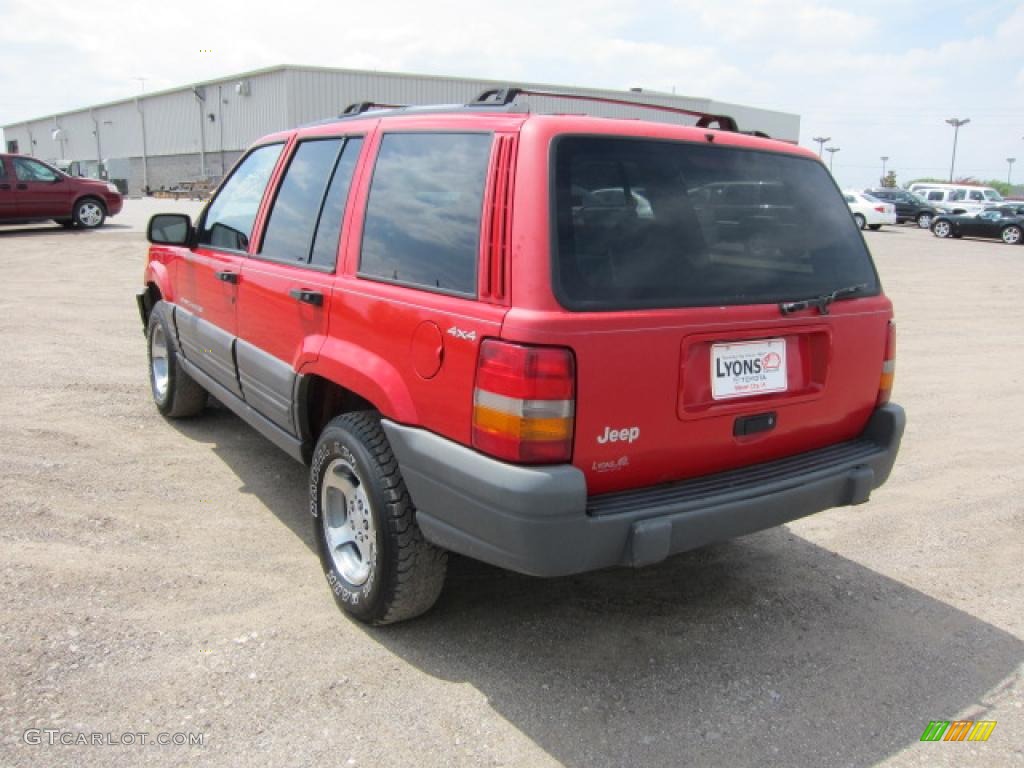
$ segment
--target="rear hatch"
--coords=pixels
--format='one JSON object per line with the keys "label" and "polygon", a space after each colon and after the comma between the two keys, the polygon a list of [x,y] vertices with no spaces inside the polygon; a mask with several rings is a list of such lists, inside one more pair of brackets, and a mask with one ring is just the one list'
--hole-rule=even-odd
{"label": "rear hatch", "polygon": [[552,175],[552,287],[563,311],[540,317],[511,310],[502,333],[508,337],[569,347],[575,353],[577,378],[573,463],[586,473],[591,494],[634,488],[713,473],[801,453],[853,438],[862,430],[876,403],[891,311],[863,240],[828,172],[815,160],[784,152],[648,139],[565,136],[555,140]]}

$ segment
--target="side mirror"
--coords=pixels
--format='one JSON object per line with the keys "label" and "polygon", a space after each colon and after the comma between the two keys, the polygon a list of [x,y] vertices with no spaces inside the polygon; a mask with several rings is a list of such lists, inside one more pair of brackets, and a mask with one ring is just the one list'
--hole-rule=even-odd
{"label": "side mirror", "polygon": [[64,181],[64,177],[60,176],[56,176],[52,181],[51,183],[59,183]]}
{"label": "side mirror", "polygon": [[181,246],[188,245],[192,239],[193,228],[190,216],[183,214],[157,214],[151,217],[147,229],[147,238],[150,243],[160,245],[176,245]]}

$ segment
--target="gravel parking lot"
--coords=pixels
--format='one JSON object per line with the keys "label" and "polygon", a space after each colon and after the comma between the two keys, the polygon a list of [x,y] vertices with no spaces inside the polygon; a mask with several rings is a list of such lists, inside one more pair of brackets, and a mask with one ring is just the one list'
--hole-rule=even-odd
{"label": "gravel parking lot", "polygon": [[[1024,307],[1024,248],[977,240],[939,240],[910,226],[865,233],[898,316],[896,400],[906,407],[910,423],[893,477],[866,506],[836,510],[781,528],[681,556],[643,571],[617,570],[545,582],[456,559],[436,610],[419,620],[376,631],[350,622],[335,607],[313,550],[304,469],[222,408],[178,424],[162,420],[149,400],[144,341],[134,300],[144,264],[144,222],[155,209],[196,211],[190,202],[127,201],[125,213],[98,232],[67,232],[55,226],[0,227],[0,533],[4,554],[0,611],[0,766],[350,765],[355,766],[983,766],[1024,764],[1024,568]],[[988,743],[919,743],[929,720],[996,720]],[[94,732],[119,742],[125,734],[203,734],[203,745],[60,744]],[[26,744],[26,729],[58,729],[56,743]]]}

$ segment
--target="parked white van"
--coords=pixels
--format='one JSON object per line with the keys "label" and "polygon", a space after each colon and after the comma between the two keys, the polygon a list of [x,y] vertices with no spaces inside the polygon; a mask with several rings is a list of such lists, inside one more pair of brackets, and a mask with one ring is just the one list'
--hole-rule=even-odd
{"label": "parked white van", "polygon": [[999,193],[991,187],[931,182],[917,182],[910,185],[908,190],[922,197],[932,204],[947,209],[952,213],[976,213],[999,205],[1005,202]]}

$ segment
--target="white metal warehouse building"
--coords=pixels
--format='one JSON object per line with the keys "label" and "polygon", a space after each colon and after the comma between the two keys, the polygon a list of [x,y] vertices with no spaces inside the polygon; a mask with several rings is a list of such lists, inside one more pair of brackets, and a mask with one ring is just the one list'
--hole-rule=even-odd
{"label": "white metal warehouse building", "polygon": [[[133,194],[177,187],[182,183],[206,179],[216,181],[254,140],[266,134],[338,115],[349,104],[367,101],[392,104],[454,104],[470,102],[486,89],[512,86],[653,103],[734,117],[741,130],[758,130],[793,143],[799,139],[798,115],[659,92],[599,90],[566,86],[295,66],[278,66],[3,126],[4,148],[66,167],[73,162],[84,176],[105,175]],[[613,117],[638,117],[669,122],[692,123],[686,116],[638,108],[555,98],[524,96],[535,111],[581,113]]]}

